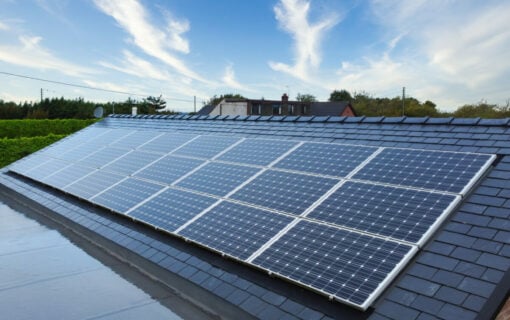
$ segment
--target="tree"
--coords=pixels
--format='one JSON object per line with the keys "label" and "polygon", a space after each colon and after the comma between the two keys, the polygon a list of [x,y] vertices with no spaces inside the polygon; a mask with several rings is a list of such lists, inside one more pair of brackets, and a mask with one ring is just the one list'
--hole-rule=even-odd
{"label": "tree", "polygon": [[215,95],[208,100],[205,104],[206,105],[211,105],[215,106],[220,103],[223,99],[237,99],[241,100],[246,99],[246,98],[239,94],[234,94],[231,93],[227,94],[223,94],[218,97],[219,96]]}
{"label": "tree", "polygon": [[302,102],[317,102],[317,100],[315,96],[311,94],[302,94],[298,93],[296,97],[296,100]]}
{"label": "tree", "polygon": [[329,101],[331,102],[338,101],[336,102],[343,101],[352,101],[353,99],[351,95],[347,90],[343,89],[341,90],[334,90],[330,95]]}
{"label": "tree", "polygon": [[166,102],[163,98],[162,100],[162,95],[158,96],[160,97],[156,97],[150,96],[144,99],[143,103],[147,105],[149,110],[153,110],[157,112],[157,111],[161,111],[166,108]]}

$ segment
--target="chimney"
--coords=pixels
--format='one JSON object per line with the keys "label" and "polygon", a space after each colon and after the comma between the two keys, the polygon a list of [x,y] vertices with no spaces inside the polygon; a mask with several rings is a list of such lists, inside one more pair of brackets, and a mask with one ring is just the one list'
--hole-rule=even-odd
{"label": "chimney", "polygon": [[282,102],[284,102],[284,103],[288,102],[288,96],[285,92],[282,96]]}

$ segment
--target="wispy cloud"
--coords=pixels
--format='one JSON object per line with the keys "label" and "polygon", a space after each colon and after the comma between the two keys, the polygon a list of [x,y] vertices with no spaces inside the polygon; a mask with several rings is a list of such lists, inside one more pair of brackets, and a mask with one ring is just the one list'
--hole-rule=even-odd
{"label": "wispy cloud", "polygon": [[104,67],[138,77],[143,78],[149,78],[159,80],[169,80],[170,76],[164,71],[156,67],[148,61],[143,59],[136,56],[128,50],[123,50],[123,58],[120,63],[120,65],[117,65],[102,61],[98,63]]}
{"label": "wispy cloud", "polygon": [[309,22],[310,2],[303,0],[281,0],[274,8],[275,16],[279,23],[280,28],[292,36],[294,43],[294,56],[295,64],[291,65],[280,62],[270,62],[270,67],[274,70],[284,72],[302,80],[308,80],[310,76],[311,71],[319,67],[321,60],[321,41],[326,31],[333,27],[340,21],[339,17],[335,15],[324,17],[315,23]]}
{"label": "wispy cloud", "polygon": [[439,104],[442,109],[450,109],[466,103],[473,103],[483,98],[483,93],[497,98],[502,102],[509,97],[501,83],[510,77],[510,61],[507,57],[507,53],[510,49],[510,33],[507,20],[510,13],[510,3],[494,1],[470,3],[457,1],[419,1],[405,2],[394,0],[375,0],[370,3],[375,23],[382,27],[381,32],[387,38],[391,38],[384,53],[376,52],[359,60],[343,62],[338,72],[340,78],[335,86],[357,90],[366,90],[377,95],[392,93],[398,93],[399,88],[406,86],[413,95],[422,100],[429,99]]}
{"label": "wispy cloud", "polygon": [[172,51],[187,53],[189,52],[189,46],[187,41],[182,36],[189,28],[189,23],[184,21],[170,20],[166,29],[163,29],[151,23],[151,19],[145,9],[139,1],[135,0],[93,0],[97,7],[106,14],[114,18],[117,22],[127,33],[131,35],[133,43],[147,54],[160,60],[175,70],[182,75],[195,80],[208,82],[185,65],[183,60],[177,57]]}
{"label": "wispy cloud", "polygon": [[222,78],[223,83],[229,87],[237,90],[241,90],[249,92],[255,91],[251,89],[244,85],[240,83],[236,80],[235,72],[232,64],[230,64],[226,66],[225,70],[224,75]]}
{"label": "wispy cloud", "polygon": [[57,71],[64,74],[72,76],[80,76],[97,73],[95,70],[81,66],[57,57],[55,54],[41,45],[43,38],[36,36],[19,36],[19,45],[0,45],[0,60],[9,63],[21,66],[43,70],[50,70]]}
{"label": "wispy cloud", "polygon": [[9,26],[1,21],[0,22],[0,30],[2,30],[6,31],[10,29]]}

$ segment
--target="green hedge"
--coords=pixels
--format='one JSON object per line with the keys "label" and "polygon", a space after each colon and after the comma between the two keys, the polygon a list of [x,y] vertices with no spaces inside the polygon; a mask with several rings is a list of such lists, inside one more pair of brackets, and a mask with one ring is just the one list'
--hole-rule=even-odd
{"label": "green hedge", "polygon": [[97,121],[96,119],[84,120],[73,119],[53,120],[35,120],[28,119],[24,120],[0,120],[0,138],[13,138],[28,137],[47,136],[51,134],[58,135],[68,135],[89,125]]}
{"label": "green hedge", "polygon": [[53,143],[66,136],[67,135],[58,135],[50,134],[50,135],[38,137],[24,137],[16,139],[8,139],[6,138],[0,139],[0,168],[5,166],[42,148]]}

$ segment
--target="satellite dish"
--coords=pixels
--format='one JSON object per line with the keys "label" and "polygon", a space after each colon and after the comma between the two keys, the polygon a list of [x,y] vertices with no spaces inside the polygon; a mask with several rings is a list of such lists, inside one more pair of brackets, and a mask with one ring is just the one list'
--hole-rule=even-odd
{"label": "satellite dish", "polygon": [[93,113],[94,117],[97,118],[101,118],[103,117],[103,113],[104,113],[103,107],[99,106],[97,107],[96,107]]}

